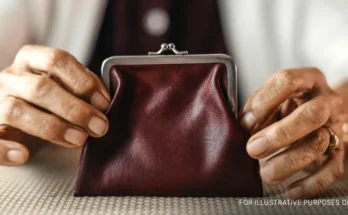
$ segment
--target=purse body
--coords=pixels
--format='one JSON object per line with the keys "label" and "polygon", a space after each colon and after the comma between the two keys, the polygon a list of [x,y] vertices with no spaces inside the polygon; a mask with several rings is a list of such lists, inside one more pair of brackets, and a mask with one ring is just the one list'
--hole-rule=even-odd
{"label": "purse body", "polygon": [[248,135],[240,126],[236,116],[236,103],[230,100],[228,65],[221,62],[193,63],[143,64],[139,61],[136,65],[126,64],[121,65],[113,64],[108,66],[109,89],[113,98],[110,106],[106,113],[109,120],[109,129],[105,136],[99,139],[90,137],[83,148],[75,191],[75,196],[182,196],[203,197],[262,196],[262,185],[259,173],[259,163],[247,155],[246,146]]}

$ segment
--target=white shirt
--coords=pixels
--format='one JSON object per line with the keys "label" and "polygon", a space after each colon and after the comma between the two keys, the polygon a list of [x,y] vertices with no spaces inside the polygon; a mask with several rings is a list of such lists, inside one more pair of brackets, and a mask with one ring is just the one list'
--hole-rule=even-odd
{"label": "white shirt", "polygon": [[[226,41],[238,68],[238,73],[240,92],[243,102],[274,73],[280,69],[296,67],[313,66],[317,67],[324,72],[330,85],[334,86],[348,80],[348,0],[219,0],[222,21]],[[63,49],[71,53],[82,63],[87,64],[91,56],[101,24],[107,1],[103,0],[0,0],[0,69],[9,66],[19,48],[24,44],[33,43],[45,45]]]}

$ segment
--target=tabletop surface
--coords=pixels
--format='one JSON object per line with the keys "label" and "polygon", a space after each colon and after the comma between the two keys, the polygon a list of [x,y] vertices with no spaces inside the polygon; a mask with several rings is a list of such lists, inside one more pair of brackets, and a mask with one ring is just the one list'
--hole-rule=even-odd
{"label": "tabletop surface", "polygon": [[[318,197],[318,200],[333,200],[338,201],[339,206],[328,206],[327,203],[320,203],[312,201],[306,203],[302,201],[300,205],[295,206],[288,202],[278,200],[285,200],[282,194],[283,188],[296,178],[303,177],[304,172],[298,174],[288,181],[282,184],[275,186],[264,186],[265,197],[248,199],[238,198],[175,198],[153,197],[73,197],[73,191],[79,158],[80,150],[76,150],[66,149],[54,146],[50,146],[45,148],[35,155],[26,165],[19,167],[0,167],[0,215],[41,214],[45,215],[56,214],[148,214],[259,214],[348,214],[348,174],[341,180],[337,182],[324,193]],[[271,203],[271,199],[274,205],[265,205]],[[275,205],[275,199],[277,199],[277,205]]]}

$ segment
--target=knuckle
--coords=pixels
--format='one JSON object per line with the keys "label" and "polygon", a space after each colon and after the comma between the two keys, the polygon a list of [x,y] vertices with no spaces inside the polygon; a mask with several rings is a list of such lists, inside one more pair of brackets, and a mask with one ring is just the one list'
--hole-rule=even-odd
{"label": "knuckle", "polygon": [[284,85],[288,85],[290,84],[292,79],[293,79],[291,72],[288,70],[282,70],[277,73],[276,74],[275,78],[278,82],[279,84]]}
{"label": "knuckle", "polygon": [[317,194],[323,192],[330,183],[330,178],[326,176],[321,176],[323,177],[318,177],[313,184],[313,189],[315,190],[311,191],[315,194]]}
{"label": "knuckle", "polygon": [[316,67],[309,67],[308,69],[315,73],[317,73],[319,75],[323,74],[322,73],[320,69]]}
{"label": "knuckle", "polygon": [[19,53],[26,52],[28,50],[32,49],[33,45],[27,44],[25,45],[23,45],[18,52]]}
{"label": "knuckle", "polygon": [[17,65],[17,63],[21,61],[21,59],[25,58],[26,54],[30,53],[30,51],[34,49],[35,45],[27,44],[25,45],[23,45],[19,50],[16,55],[14,60],[13,65]]}
{"label": "knuckle", "polygon": [[80,124],[80,122],[91,115],[92,115],[90,108],[89,108],[85,105],[84,105],[79,102],[74,102],[67,107],[68,112],[67,115],[67,119],[72,122],[75,123]]}
{"label": "knuckle", "polygon": [[[302,168],[303,167],[304,167],[311,163],[315,158],[317,156],[314,156],[314,153],[310,152],[304,152],[304,153],[299,161],[299,162]],[[296,162],[296,160],[293,161]]]}
{"label": "knuckle", "polygon": [[306,121],[315,127],[319,127],[324,124],[325,124],[328,119],[329,115],[329,111],[327,107],[327,104],[323,102],[318,102],[311,104],[307,104],[304,108],[302,112],[302,115]]}
{"label": "knuckle", "polygon": [[303,168],[309,164],[313,159],[313,157],[314,157],[312,153],[304,152],[298,152],[302,154],[294,154],[286,153],[282,156],[284,156],[282,160],[280,160],[281,165],[279,165],[280,172],[287,172],[287,175],[285,176],[290,176]]}
{"label": "knuckle", "polygon": [[315,154],[323,154],[326,150],[328,146],[330,140],[328,132],[323,129],[321,129],[316,132],[315,131],[314,139],[309,145],[309,146],[314,153],[315,151]]}
{"label": "knuckle", "polygon": [[289,156],[289,155],[283,158],[285,159],[281,162],[283,163],[282,168],[287,169],[289,171],[290,169],[290,172],[296,169],[298,168],[296,167],[302,166],[302,160],[298,160],[296,156]]}
{"label": "knuckle", "polygon": [[25,52],[30,49],[31,45],[23,45],[18,51],[15,56],[12,66],[15,66],[21,57],[23,55],[24,55]]}
{"label": "knuckle", "polygon": [[298,83],[298,79],[296,75],[293,71],[289,70],[282,70],[277,73],[276,74],[275,78],[277,85],[281,86],[285,86],[288,88],[292,88],[290,89],[296,88],[299,82]]}
{"label": "knuckle", "polygon": [[278,143],[282,142],[286,142],[291,139],[291,135],[292,136],[288,129],[284,129],[283,127],[277,126],[273,128],[272,136],[275,137],[270,139],[273,139]]}
{"label": "knuckle", "polygon": [[97,87],[97,82],[92,77],[88,76],[86,78],[82,78],[78,81],[77,81],[75,85],[80,94],[89,93],[96,89]]}
{"label": "knuckle", "polygon": [[22,113],[21,107],[20,103],[18,99],[10,98],[1,102],[1,108],[0,123],[3,124],[8,124],[12,121],[17,119],[21,117]]}
{"label": "knuckle", "polygon": [[62,130],[64,126],[62,122],[60,120],[52,118],[48,118],[42,121],[41,130],[42,136],[43,136],[48,140],[53,142],[61,139],[62,134],[61,133]]}
{"label": "knuckle", "polygon": [[322,71],[318,68],[316,67],[312,67],[310,68],[311,70],[319,79],[320,80],[323,82],[326,82],[326,78],[323,72],[320,72]]}
{"label": "knuckle", "polygon": [[49,77],[43,76],[38,75],[28,81],[29,83],[27,87],[27,91],[29,95],[29,98],[32,98],[41,97],[43,93],[47,91],[48,90],[47,87],[49,87],[50,79]]}
{"label": "knuckle", "polygon": [[63,50],[57,49],[52,49],[48,55],[47,54],[46,64],[45,68],[48,70],[51,70],[58,65],[64,64],[74,59],[74,57],[67,52]]}

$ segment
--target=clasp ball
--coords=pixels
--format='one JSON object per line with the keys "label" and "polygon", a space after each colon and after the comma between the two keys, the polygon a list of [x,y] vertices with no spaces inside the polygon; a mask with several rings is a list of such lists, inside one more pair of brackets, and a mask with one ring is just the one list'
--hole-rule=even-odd
{"label": "clasp ball", "polygon": [[175,49],[175,44],[174,43],[170,43],[168,46],[169,49]]}
{"label": "clasp ball", "polygon": [[164,43],[161,45],[161,49],[168,49],[168,44]]}

